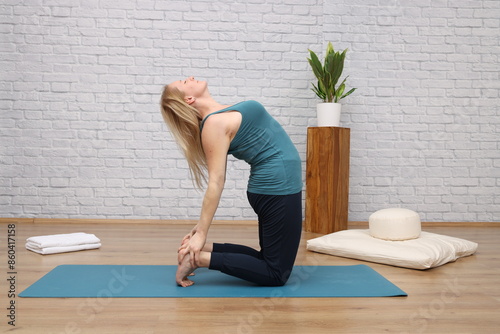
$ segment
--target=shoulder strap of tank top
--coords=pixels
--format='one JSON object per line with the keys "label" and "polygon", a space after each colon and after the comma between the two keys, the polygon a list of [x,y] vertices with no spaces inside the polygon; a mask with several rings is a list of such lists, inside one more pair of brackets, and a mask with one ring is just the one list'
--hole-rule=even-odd
{"label": "shoulder strap of tank top", "polygon": [[231,106],[214,112],[207,115],[202,121],[200,125],[200,131],[204,130],[203,129],[204,124],[207,119],[212,115],[224,112],[230,110],[234,110],[232,109],[236,104]]}

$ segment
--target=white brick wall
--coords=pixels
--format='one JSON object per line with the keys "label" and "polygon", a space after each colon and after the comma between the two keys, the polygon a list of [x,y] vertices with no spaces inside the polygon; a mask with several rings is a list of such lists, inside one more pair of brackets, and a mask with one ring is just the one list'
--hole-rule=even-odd
{"label": "white brick wall", "polygon": [[[417,210],[425,221],[500,221],[500,204],[495,192],[500,185],[499,109],[499,43],[500,1],[466,1],[274,0],[233,1],[44,0],[19,1],[3,0],[0,13],[0,217],[194,219],[198,216],[203,194],[194,190],[184,161],[161,119],[158,102],[163,84],[191,74],[209,81],[212,94],[224,104],[256,98],[285,126],[305,161],[306,126],[315,126],[315,97],[309,89],[313,78],[306,60],[308,47],[320,53],[329,40],[339,49],[349,48],[346,70],[350,84],[359,90],[344,101],[343,126],[351,128],[351,173],[350,220],[366,220],[372,211],[395,205]],[[216,219],[255,219],[244,193],[248,171],[243,163],[230,158],[228,182]]]}
{"label": "white brick wall", "polygon": [[360,89],[345,104],[344,125],[351,128],[352,148],[351,155],[350,220],[366,220],[371,212],[386,207],[399,206],[417,210],[425,221],[500,221],[500,201],[497,195],[500,184],[500,151],[499,64],[500,1],[385,1],[383,6],[379,1],[337,1],[327,0],[325,4],[324,40],[334,40],[340,49],[349,47],[348,66],[351,74],[350,83]]}

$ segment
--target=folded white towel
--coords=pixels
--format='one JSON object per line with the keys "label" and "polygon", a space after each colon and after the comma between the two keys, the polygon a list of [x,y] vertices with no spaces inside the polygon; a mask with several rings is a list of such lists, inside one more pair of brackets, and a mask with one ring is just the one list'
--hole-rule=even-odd
{"label": "folded white towel", "polygon": [[27,243],[26,246],[27,249],[34,252],[45,255],[50,254],[79,251],[84,250],[95,249],[100,248],[101,244],[101,243],[86,244],[80,245],[71,246],[53,247],[40,248],[31,243]]}
{"label": "folded white towel", "polygon": [[90,234],[79,232],[78,233],[62,234],[41,236],[31,237],[26,240],[26,248],[31,251],[41,254],[51,254],[84,250],[100,248],[102,242],[94,234]]}
{"label": "folded white towel", "polygon": [[100,243],[100,239],[93,234],[89,234],[81,232],[76,233],[62,234],[30,237],[26,241],[30,244],[39,248],[56,247],[76,246],[77,245],[91,244]]}

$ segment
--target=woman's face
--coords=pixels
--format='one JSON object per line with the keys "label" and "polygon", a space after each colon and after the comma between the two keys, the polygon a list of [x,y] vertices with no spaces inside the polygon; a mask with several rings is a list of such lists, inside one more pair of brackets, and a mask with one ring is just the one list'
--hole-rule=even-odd
{"label": "woman's face", "polygon": [[179,90],[184,93],[186,98],[191,97],[196,98],[202,96],[206,92],[207,86],[207,81],[198,81],[192,76],[185,79],[176,81],[170,84],[171,85]]}

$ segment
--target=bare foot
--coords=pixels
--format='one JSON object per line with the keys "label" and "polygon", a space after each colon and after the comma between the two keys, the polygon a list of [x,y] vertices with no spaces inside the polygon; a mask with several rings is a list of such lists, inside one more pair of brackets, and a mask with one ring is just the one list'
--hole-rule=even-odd
{"label": "bare foot", "polygon": [[186,277],[194,275],[193,273],[196,268],[197,267],[191,267],[189,259],[191,255],[187,254],[179,265],[176,274],[176,281],[179,286],[186,287],[190,286],[194,284],[194,283],[195,282],[190,280]]}

